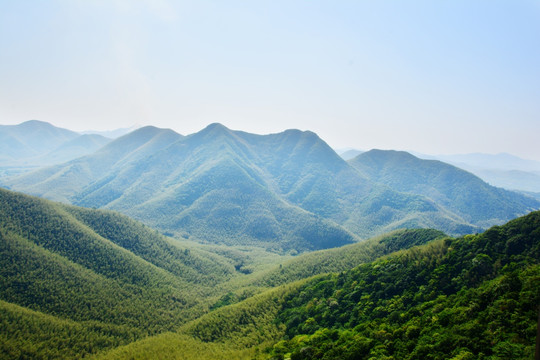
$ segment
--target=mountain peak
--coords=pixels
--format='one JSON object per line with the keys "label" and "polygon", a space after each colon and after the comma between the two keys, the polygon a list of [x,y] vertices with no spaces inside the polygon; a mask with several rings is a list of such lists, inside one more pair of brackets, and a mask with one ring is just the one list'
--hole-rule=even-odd
{"label": "mountain peak", "polygon": [[232,131],[222,124],[220,123],[212,123],[207,126],[203,129],[196,133],[192,135],[194,139],[199,139],[207,141],[203,139],[216,139],[222,137],[229,137],[233,135],[233,131]]}
{"label": "mountain peak", "polygon": [[407,159],[414,160],[412,159],[421,160],[409,152],[404,151],[394,150],[389,150],[373,149],[368,151],[358,155],[358,156],[367,157],[385,158],[390,159]]}
{"label": "mountain peak", "polygon": [[303,130],[292,128],[294,129],[288,129],[283,132],[284,134],[295,135],[314,136],[312,135],[318,136],[317,134],[309,130]]}
{"label": "mountain peak", "polygon": [[148,125],[150,126],[147,126],[141,127],[132,131],[131,133],[140,133],[138,134],[147,133],[154,133],[164,130],[154,126]]}
{"label": "mountain peak", "polygon": [[20,123],[19,126],[46,126],[53,127],[53,125],[51,123],[39,120],[38,120],[32,119],[34,120],[30,120]]}
{"label": "mountain peak", "polygon": [[219,130],[221,131],[225,130],[229,130],[227,127],[220,123],[215,122],[217,123],[212,123],[207,126],[203,131],[206,130],[212,131]]}
{"label": "mountain peak", "polygon": [[12,128],[16,131],[47,131],[60,132],[64,134],[69,134],[72,136],[78,135],[78,133],[68,129],[58,127],[48,122],[43,121],[39,120],[29,120],[16,125],[12,125]]}
{"label": "mountain peak", "polygon": [[211,135],[209,136],[214,136],[226,134],[230,134],[231,130],[227,128],[227,127],[220,123],[213,123],[211,124],[210,124],[199,132],[198,134],[202,134],[204,136]]}

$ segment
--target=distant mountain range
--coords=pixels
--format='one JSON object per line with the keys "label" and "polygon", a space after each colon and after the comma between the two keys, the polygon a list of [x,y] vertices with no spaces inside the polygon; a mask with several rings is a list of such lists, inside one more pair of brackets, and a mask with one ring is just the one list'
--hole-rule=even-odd
{"label": "distant mountain range", "polygon": [[364,151],[353,149],[349,149],[347,150],[342,150],[344,151],[336,150],[336,151],[343,159],[347,161],[350,160],[364,152]]}
{"label": "distant mountain range", "polygon": [[46,122],[35,120],[30,120],[17,125],[0,125],[0,168],[25,168],[51,165],[65,162],[94,152],[102,147],[112,140],[135,130],[140,127],[136,125],[129,128],[125,128],[108,131],[86,131],[79,133],[58,127]]}
{"label": "distant mountain range", "polygon": [[434,156],[422,154],[417,154],[418,157],[426,159],[437,159],[454,165],[473,173],[494,186],[503,187],[506,189],[540,193],[540,162],[532,160],[523,159],[510,154],[503,153],[497,154],[488,154],[475,153],[471,154],[451,155],[440,155]]}
{"label": "distant mountain range", "polygon": [[540,207],[540,202],[526,196],[492,187],[472,175],[452,166],[418,159],[409,154],[366,152],[347,163],[313,132],[292,130],[270,135],[257,135],[231,130],[218,123],[186,137],[169,130],[147,127],[138,129],[109,143],[92,153],[67,162],[2,180],[5,187],[81,206],[118,210],[166,233],[189,236],[198,241],[212,243],[256,245],[280,252],[313,250],[339,246],[399,228],[430,227],[455,235],[480,231],[490,225],[501,223]]}
{"label": "distant mountain range", "polygon": [[[476,153],[466,154],[444,155],[430,155],[417,152],[410,153],[421,159],[432,160],[439,160],[468,171],[479,177],[483,180],[494,186],[501,187],[509,190],[520,191],[536,198],[540,198],[540,162],[521,158],[507,153],[491,154]],[[349,149],[336,149],[337,153],[347,162],[365,151],[347,148]]]}
{"label": "distant mountain range", "polygon": [[520,209],[527,208],[531,209],[537,206],[535,201],[525,196],[519,196],[513,192],[491,186],[469,172],[437,160],[422,160],[406,152],[398,151],[371,150],[363,153],[348,162],[358,169],[362,174],[371,179],[385,184],[398,191],[426,196],[432,199],[463,218],[468,222],[484,227],[500,223],[504,219],[509,219],[519,216]]}
{"label": "distant mountain range", "polygon": [[474,153],[469,154],[441,155],[433,155],[417,154],[418,157],[428,159],[435,159],[454,164],[458,166],[467,166],[477,168],[488,169],[511,170],[516,170],[530,172],[540,172],[540,162],[521,158],[507,153],[492,154]]}
{"label": "distant mountain range", "polygon": [[122,136],[127,134],[141,127],[140,125],[136,124],[127,128],[120,128],[112,130],[105,131],[101,131],[93,130],[82,131],[81,134],[95,134],[103,136],[111,139],[115,139]]}
{"label": "distant mountain range", "polygon": [[31,120],[17,125],[0,125],[0,167],[29,167],[51,165],[67,161],[93,152],[108,143],[111,139],[95,134],[81,134],[65,129],[59,128],[45,122],[35,120]]}

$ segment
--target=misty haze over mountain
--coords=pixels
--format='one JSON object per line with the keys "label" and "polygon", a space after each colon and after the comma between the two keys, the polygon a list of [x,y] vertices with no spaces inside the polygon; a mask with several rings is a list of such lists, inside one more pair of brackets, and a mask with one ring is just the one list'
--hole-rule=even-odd
{"label": "misty haze over mountain", "polygon": [[[304,251],[339,246],[399,228],[432,227],[456,235],[474,232],[503,222],[540,207],[540,203],[529,197],[490,186],[471,174],[444,163],[418,159],[404,152],[372,151],[362,153],[345,163],[318,135],[308,131],[291,130],[271,135],[258,135],[231,130],[216,122],[195,134],[184,136],[167,129],[142,127],[108,143],[96,150],[87,146],[87,154],[62,163],[3,179],[2,183],[11,189],[81,206],[117,210],[169,234],[188,237],[204,243],[236,245],[259,245],[278,251]],[[29,136],[43,128],[49,131],[48,141],[60,141],[82,139],[78,134],[40,122],[21,123]],[[17,128],[9,127],[6,137]],[[36,126],[36,131],[27,131],[30,126]]]}

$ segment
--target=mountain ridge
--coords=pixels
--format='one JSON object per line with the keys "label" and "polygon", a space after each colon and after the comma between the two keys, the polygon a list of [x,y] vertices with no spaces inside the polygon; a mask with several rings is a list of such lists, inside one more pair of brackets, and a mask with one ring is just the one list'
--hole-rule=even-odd
{"label": "mountain ridge", "polygon": [[[496,222],[501,223],[510,215],[481,223],[464,211],[456,211],[445,198],[395,187],[345,161],[314,132],[290,129],[278,134],[260,135],[229,129],[220,123],[213,123],[196,133],[183,136],[169,129],[143,127],[112,141],[92,154],[71,161],[5,180],[4,184],[13,189],[81,206],[118,210],[166,233],[190,237],[205,243],[246,244],[263,246],[276,251],[307,251],[342,245],[400,228],[428,227],[439,229],[453,235],[476,232]],[[500,194],[495,196],[493,192],[479,197],[478,202],[484,201],[487,195],[505,201]],[[483,187],[488,185],[478,182],[474,186]]]}
{"label": "mountain ridge", "polygon": [[478,224],[483,227],[488,227],[499,223],[504,219],[511,219],[522,215],[526,212],[538,209],[538,202],[530,198],[499,188],[493,187],[474,175],[464,170],[437,160],[422,160],[407,152],[388,150],[371,150],[357,156],[349,162],[366,176],[383,183],[399,191],[423,195],[433,199],[461,216],[469,222]]}

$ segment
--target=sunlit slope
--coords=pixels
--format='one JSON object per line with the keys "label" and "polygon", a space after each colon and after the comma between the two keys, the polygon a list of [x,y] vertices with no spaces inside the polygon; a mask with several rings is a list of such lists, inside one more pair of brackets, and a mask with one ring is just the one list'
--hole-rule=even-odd
{"label": "sunlit slope", "polygon": [[121,359],[127,358],[144,359],[158,358],[185,359],[233,359],[266,358],[266,354],[263,350],[281,338],[284,334],[285,327],[275,323],[274,318],[284,309],[283,297],[297,292],[306,280],[294,281],[330,271],[343,271],[365,262],[372,261],[382,255],[428,242],[446,236],[439,231],[428,229],[413,229],[411,230],[401,230],[357,244],[347,246],[337,249],[330,249],[302,255],[280,266],[274,271],[267,272],[251,284],[265,288],[281,284],[286,284],[276,289],[268,291],[236,304],[218,309],[182,327],[178,333],[161,334],[105,353],[102,358]]}
{"label": "sunlit slope", "polygon": [[127,326],[101,323],[96,321],[79,322],[46,314],[0,300],[0,359],[73,359],[85,357],[98,351],[117,347],[131,342],[142,336],[142,332]]}
{"label": "sunlit slope", "polygon": [[285,356],[298,359],[313,358],[329,359],[334,358],[368,359],[374,357],[390,357],[404,359],[430,358],[435,359],[462,358],[529,359],[533,357],[540,297],[540,212],[536,212],[499,227],[493,227],[479,235],[469,235],[462,238],[438,240],[425,246],[414,248],[343,273],[318,278],[307,282],[295,293],[285,299],[285,306],[278,316],[278,323],[286,326],[287,339],[275,345],[269,356]]}
{"label": "sunlit slope", "polygon": [[425,244],[435,239],[446,237],[444,233],[431,229],[400,229],[362,242],[333,249],[324,250],[303,254],[286,262],[274,269],[260,275],[253,283],[263,287],[276,286],[307,278],[315,275],[348,270],[360,264],[373,261],[380,257],[399,250],[403,250],[411,247]]}
{"label": "sunlit slope", "polygon": [[103,358],[126,359],[172,358],[183,359],[225,358],[212,352],[218,349],[231,358],[248,359],[258,358],[325,359],[367,359],[375,357],[391,357],[403,359],[494,358],[530,359],[533,355],[540,295],[540,212],[536,212],[499,227],[494,227],[482,234],[453,239],[447,238],[433,241],[339,273],[314,277],[274,289],[234,305],[221,308],[182,327],[179,332],[156,336],[105,353]]}
{"label": "sunlit slope", "polygon": [[184,326],[176,333],[166,333],[127,345],[103,354],[96,358],[103,359],[245,359],[256,358],[262,355],[259,351],[266,346],[270,346],[283,336],[285,328],[273,321],[283,306],[283,300],[287,294],[297,291],[302,282],[298,282],[262,293],[237,304],[221,308],[198,319]]}
{"label": "sunlit slope", "polygon": [[[171,330],[202,313],[207,306],[198,306],[207,297],[215,296],[214,285],[228,280],[236,274],[235,266],[224,258],[181,246],[177,241],[167,239],[155,231],[122,215],[108,211],[76,208],[0,189],[0,300],[12,304],[10,313],[18,313],[17,306],[46,315],[75,322],[78,333],[88,325],[90,334],[95,330],[93,326],[119,328],[121,340],[108,339],[103,346],[109,346],[145,335]],[[39,319],[56,324],[51,318],[35,315]],[[87,341],[79,338],[80,334],[67,342]],[[31,327],[16,335],[24,337],[24,331],[33,331]],[[52,329],[50,334],[51,340],[57,335]],[[26,318],[29,313],[23,311],[21,317]],[[41,350],[35,348],[36,356]],[[65,331],[63,324],[59,329]]]}
{"label": "sunlit slope", "polygon": [[282,262],[267,270],[257,272],[245,277],[235,279],[223,287],[223,294],[219,300],[212,304],[211,309],[214,309],[241,301],[251,294],[258,293],[270,288],[290,283],[317,275],[348,270],[361,264],[371,262],[381,257],[399,250],[407,249],[411,247],[425,244],[433,240],[446,237],[444,233],[431,229],[401,229],[354,244],[348,245],[342,247],[311,252],[303,254]]}

